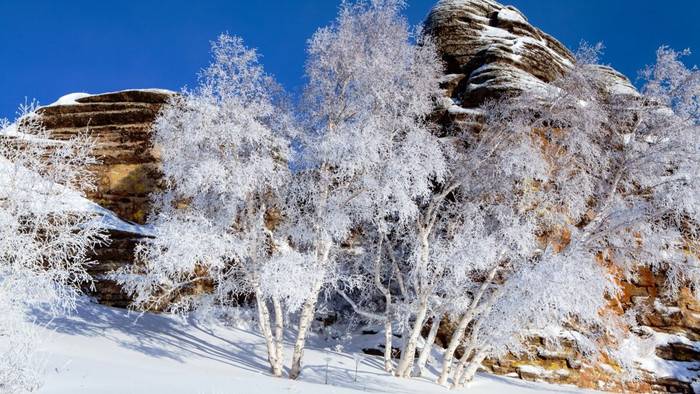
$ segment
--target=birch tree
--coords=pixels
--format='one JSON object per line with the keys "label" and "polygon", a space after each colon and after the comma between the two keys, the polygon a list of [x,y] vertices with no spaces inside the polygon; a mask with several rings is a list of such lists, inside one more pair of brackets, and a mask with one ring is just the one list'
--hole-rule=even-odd
{"label": "birch tree", "polygon": [[[573,321],[588,334],[580,338],[578,345],[583,354],[593,357],[600,351],[595,339],[604,337],[619,345],[627,339],[625,332],[615,332],[610,321],[622,319],[605,312],[608,298],[615,298],[620,290],[614,279],[615,275],[633,275],[639,267],[648,266],[657,271],[668,270],[670,292],[686,285],[697,290],[697,254],[686,252],[697,235],[692,218],[697,209],[696,192],[698,178],[697,113],[697,72],[685,69],[678,61],[676,53],[663,48],[659,51],[659,63],[648,72],[650,79],[644,95],[619,93],[599,78],[594,51],[589,50],[574,70],[553,84],[544,96],[522,96],[489,110],[510,112],[504,119],[519,119],[523,134],[540,141],[541,150],[532,152],[530,160],[542,163],[544,171],[537,176],[528,211],[538,214],[536,222],[545,240],[544,249],[511,267],[494,286],[495,297],[489,307],[460,326],[447,350],[439,383],[446,384],[452,361],[452,354],[464,339],[464,358],[455,372],[454,383],[460,385],[469,380],[485,357],[502,355],[504,351],[519,355],[527,350],[520,345],[534,331],[542,335],[547,327]],[[631,365],[622,351],[606,350],[609,356],[626,366]],[[505,325],[514,330],[506,335],[500,328]],[[545,335],[546,339],[556,342],[556,336]],[[539,285],[537,277],[550,279]],[[486,123],[488,128],[500,122]]]}
{"label": "birch tree", "polygon": [[[317,31],[309,43],[307,70],[308,84],[304,92],[303,111],[308,131],[304,139],[305,171],[299,175],[301,185],[291,195],[301,202],[290,205],[303,207],[291,212],[294,242],[314,258],[313,266],[326,277],[317,283],[302,311],[294,354],[291,376],[296,377],[300,371],[300,362],[307,331],[313,317],[320,289],[326,284],[332,284],[337,276],[337,261],[342,245],[361,224],[369,225],[384,238],[392,221],[402,223],[413,220],[417,214],[417,203],[429,195],[432,182],[441,178],[445,171],[441,144],[430,132],[430,126],[426,119],[432,109],[441,69],[433,43],[427,40],[419,46],[413,41],[424,39],[418,34],[414,35],[400,13],[403,1],[387,0],[344,4],[335,23]],[[381,259],[382,247],[373,252]]]}
{"label": "birch tree", "polygon": [[54,140],[43,125],[34,105],[20,107],[19,119],[13,124],[0,120],[0,309],[4,312],[0,322],[0,337],[9,344],[0,351],[0,392],[22,392],[40,387],[41,378],[36,351],[39,341],[35,326],[27,318],[33,308],[43,308],[55,316],[65,314],[73,310],[82,285],[90,285],[91,278],[86,269],[90,263],[89,256],[95,245],[106,241],[97,213],[85,207],[84,192],[94,188],[93,177],[87,166],[97,163],[92,154],[94,143],[86,132],[66,140]]}
{"label": "birch tree", "polygon": [[[285,243],[276,238],[272,216],[276,213],[277,189],[288,175],[289,144],[283,131],[288,123],[285,113],[274,103],[275,85],[259,64],[257,52],[245,47],[241,39],[223,34],[212,45],[213,62],[202,73],[200,84],[194,91],[186,90],[171,100],[156,120],[154,128],[154,143],[161,155],[166,188],[153,197],[154,212],[149,219],[155,230],[155,237],[142,243],[137,250],[138,265],[121,270],[116,277],[129,293],[135,296],[134,305],[141,308],[167,308],[175,312],[185,313],[195,309],[237,307],[237,299],[253,295],[256,301],[259,327],[266,343],[271,370],[274,376],[282,376],[284,319],[288,306],[298,304],[289,289],[300,284],[293,282],[303,268]],[[272,285],[283,279],[288,281],[286,293]],[[282,255],[289,258],[285,264],[278,264]]]}

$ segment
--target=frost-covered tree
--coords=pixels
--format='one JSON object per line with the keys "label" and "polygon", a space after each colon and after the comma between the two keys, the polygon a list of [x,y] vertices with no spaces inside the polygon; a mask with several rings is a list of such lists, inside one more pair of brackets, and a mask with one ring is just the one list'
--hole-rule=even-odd
{"label": "frost-covered tree", "polygon": [[[484,135],[515,125],[529,151],[525,156],[515,155],[496,166],[502,170],[526,165],[538,170],[529,174],[518,170],[522,192],[514,195],[524,214],[533,218],[543,248],[522,259],[509,259],[507,269],[500,272],[492,287],[489,304],[476,315],[462,320],[446,352],[439,383],[446,384],[455,349],[462,344],[465,356],[455,372],[454,384],[459,385],[469,380],[485,357],[525,353],[524,341],[531,335],[539,335],[556,345],[559,333],[553,327],[578,328],[587,334],[577,336],[577,345],[583,354],[595,357],[601,349],[625,368],[632,367],[624,343],[633,339],[623,330],[616,330],[615,320],[624,323],[621,318],[605,312],[609,302],[620,291],[615,276],[633,275],[641,266],[649,266],[657,272],[667,272],[671,293],[683,285],[697,290],[697,192],[700,153],[697,142],[698,126],[698,72],[681,66],[676,53],[663,48],[659,52],[659,62],[647,72],[649,83],[643,95],[618,91],[600,79],[599,69],[594,64],[596,51],[588,48],[573,70],[550,86],[544,94],[527,94],[484,107],[486,118]],[[602,349],[597,345],[603,337],[621,349]]]}
{"label": "frost-covered tree", "polygon": [[[323,286],[338,282],[338,258],[343,252],[342,245],[363,225],[378,235],[379,247],[370,247],[371,260],[382,259],[384,251],[380,244],[394,226],[414,221],[418,214],[418,203],[430,195],[432,182],[442,178],[446,170],[440,141],[431,132],[426,118],[430,114],[437,91],[441,67],[433,44],[418,34],[413,34],[400,12],[403,6],[402,0],[344,3],[335,23],[317,31],[309,43],[307,69],[308,84],[305,89],[302,108],[307,132],[302,139],[303,162],[294,187],[289,192],[288,228],[295,245],[313,260],[311,264],[320,275],[301,312],[298,336],[295,345],[291,376],[299,375],[305,339]],[[373,282],[388,300],[391,296],[380,279]],[[391,338],[391,322],[385,317],[387,338]],[[391,301],[387,301],[387,313],[391,314]]]}
{"label": "frost-covered tree", "polygon": [[237,306],[240,298],[254,295],[258,313],[258,324],[266,342],[272,374],[281,377],[283,357],[282,346],[285,308],[297,308],[299,302],[294,298],[303,287],[306,273],[302,259],[274,235],[277,189],[288,175],[289,143],[283,132],[289,118],[276,102],[277,88],[258,62],[258,53],[245,47],[241,39],[224,34],[212,43],[213,62],[202,73],[199,87],[192,91],[186,90],[173,98],[156,120],[154,127],[154,143],[161,155],[166,189],[153,196],[154,210],[149,220],[155,231],[155,237],[142,243],[137,250],[138,265],[123,270],[115,275],[127,291],[135,296],[134,305],[141,308],[161,308],[166,306],[172,311],[183,313],[196,309],[200,311]]}
{"label": "frost-covered tree", "polygon": [[96,244],[106,240],[95,212],[85,208],[83,193],[93,188],[93,178],[88,167],[96,162],[92,154],[93,142],[85,132],[67,140],[54,140],[43,126],[34,106],[21,106],[19,119],[13,124],[0,120],[0,309],[2,313],[0,320],[0,339],[9,343],[0,352],[0,392],[21,392],[37,388],[41,382],[35,351],[38,341],[34,325],[27,320],[29,312],[34,308],[45,308],[54,315],[66,313],[74,308],[81,286],[92,280],[85,269],[89,263],[88,255]]}

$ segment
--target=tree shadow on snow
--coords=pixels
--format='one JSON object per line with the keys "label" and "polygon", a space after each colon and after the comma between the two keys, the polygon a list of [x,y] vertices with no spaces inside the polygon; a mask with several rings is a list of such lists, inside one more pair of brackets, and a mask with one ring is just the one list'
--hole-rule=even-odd
{"label": "tree shadow on snow", "polygon": [[256,333],[233,328],[226,328],[233,332],[238,331],[247,336],[251,336],[253,340],[237,342],[224,338],[208,328],[203,328],[193,319],[182,320],[169,315],[141,314],[119,309],[96,305],[89,302],[80,302],[76,313],[69,316],[55,317],[49,313],[39,309],[34,310],[31,317],[35,320],[35,324],[47,327],[47,329],[61,334],[100,337],[107,339],[127,349],[134,350],[155,358],[166,358],[181,362],[193,356],[208,359],[258,373],[269,368],[268,361],[259,355],[265,352],[255,349],[264,346],[264,340]]}
{"label": "tree shadow on snow", "polygon": [[355,359],[351,354],[326,351],[329,355],[332,354],[330,364],[308,362],[302,367],[301,379],[305,382],[322,385],[326,385],[330,388],[328,392],[332,392],[332,387],[345,388],[369,392],[416,393],[416,390],[401,384],[402,380],[397,380],[393,383],[395,378],[387,379],[390,375],[383,370],[383,361],[382,357],[365,356],[356,377],[355,372]]}

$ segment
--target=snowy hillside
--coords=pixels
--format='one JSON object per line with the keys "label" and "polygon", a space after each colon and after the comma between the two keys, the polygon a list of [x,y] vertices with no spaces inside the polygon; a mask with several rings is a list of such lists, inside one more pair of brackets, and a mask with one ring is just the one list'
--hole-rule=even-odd
{"label": "snowy hillside", "polygon": [[[335,344],[315,337],[305,356],[305,366],[299,381],[274,378],[262,372],[268,370],[263,339],[253,330],[187,322],[165,315],[145,315],[139,318],[137,314],[81,301],[76,315],[50,321],[39,313],[35,315],[38,324],[44,326],[42,352],[45,357],[45,383],[40,393],[78,394],[83,393],[199,393],[207,394],[254,392],[258,394],[283,392],[298,393],[445,393],[450,391],[433,383],[434,377],[406,380],[393,378],[383,371],[381,358],[368,357],[363,360],[355,383],[355,357],[352,351],[338,352],[323,349],[335,348]],[[586,391],[562,386],[530,383],[508,378],[481,375],[467,388],[459,391],[477,394],[518,393],[582,393]],[[328,385],[326,385],[326,358],[329,358]],[[359,346],[363,339],[360,335],[354,343]]]}

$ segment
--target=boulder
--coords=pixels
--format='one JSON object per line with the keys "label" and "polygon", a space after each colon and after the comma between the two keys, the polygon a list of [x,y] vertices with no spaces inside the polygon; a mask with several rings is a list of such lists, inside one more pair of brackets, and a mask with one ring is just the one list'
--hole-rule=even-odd
{"label": "boulder", "polygon": [[104,207],[111,210],[123,219],[141,224],[145,223],[149,209],[148,197],[151,192],[157,189],[160,176],[157,154],[151,142],[151,127],[162,106],[173,93],[159,90],[128,90],[120,92],[85,96],[71,101],[59,100],[57,105],[46,106],[39,110],[45,126],[49,129],[53,139],[65,139],[85,131],[89,132],[96,141],[95,155],[100,162],[93,170],[98,180],[96,190],[88,194],[89,198]]}

